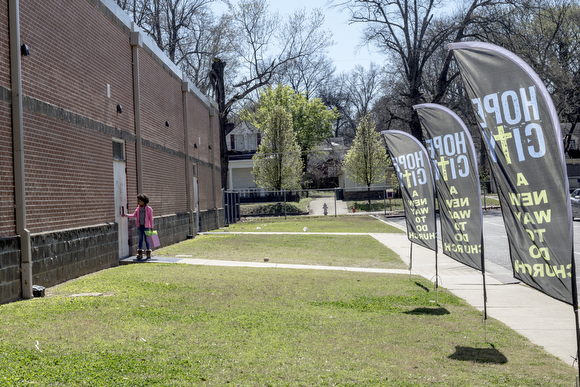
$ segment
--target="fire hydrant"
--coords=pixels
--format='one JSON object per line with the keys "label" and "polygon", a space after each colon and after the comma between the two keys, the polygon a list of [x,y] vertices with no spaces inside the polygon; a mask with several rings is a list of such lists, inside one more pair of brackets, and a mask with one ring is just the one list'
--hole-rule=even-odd
{"label": "fire hydrant", "polygon": [[323,211],[324,215],[327,215],[328,213],[328,207],[326,203],[324,203],[323,206]]}
{"label": "fire hydrant", "polygon": [[352,208],[352,212],[355,213],[356,211],[355,205],[353,205]]}

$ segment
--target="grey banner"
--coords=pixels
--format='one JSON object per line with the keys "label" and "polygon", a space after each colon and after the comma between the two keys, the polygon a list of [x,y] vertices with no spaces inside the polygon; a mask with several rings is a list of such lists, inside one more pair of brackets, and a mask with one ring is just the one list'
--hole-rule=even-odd
{"label": "grey banner", "polygon": [[432,250],[437,251],[437,239],[435,209],[435,193],[431,168],[425,148],[411,135],[401,131],[391,130],[382,132],[387,145],[387,149],[390,155],[398,177],[402,194],[407,224],[407,234],[410,241]]}
{"label": "grey banner", "polygon": [[485,141],[492,171],[498,185],[504,221],[510,245],[510,255],[515,277],[554,298],[574,305],[573,288],[574,274],[572,223],[569,188],[566,173],[560,125],[553,103],[544,85],[532,69],[513,53],[494,45],[482,43],[454,43],[449,46],[453,51]]}
{"label": "grey banner", "polygon": [[476,154],[472,138],[462,120],[452,111],[440,105],[434,104],[423,104],[414,106],[419,116],[425,140],[427,153],[432,164],[440,216],[442,248],[444,253],[459,262],[481,271],[484,267],[483,260],[483,247],[481,194]]}

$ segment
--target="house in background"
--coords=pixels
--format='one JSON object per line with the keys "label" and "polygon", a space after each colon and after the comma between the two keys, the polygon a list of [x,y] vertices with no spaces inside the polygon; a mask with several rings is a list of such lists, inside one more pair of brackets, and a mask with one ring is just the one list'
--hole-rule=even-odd
{"label": "house in background", "polygon": [[226,137],[227,147],[229,159],[228,184],[228,190],[233,191],[238,191],[243,194],[252,192],[255,193],[262,190],[255,185],[252,173],[253,167],[253,157],[257,150],[261,142],[261,132],[256,127],[245,121],[243,121],[233,129]]}
{"label": "house in background", "polygon": [[338,187],[344,158],[348,149],[345,145],[343,137],[334,137],[326,139],[321,142],[314,152],[311,153],[308,158],[307,175],[306,177],[309,182],[309,187],[315,189],[326,189]]}

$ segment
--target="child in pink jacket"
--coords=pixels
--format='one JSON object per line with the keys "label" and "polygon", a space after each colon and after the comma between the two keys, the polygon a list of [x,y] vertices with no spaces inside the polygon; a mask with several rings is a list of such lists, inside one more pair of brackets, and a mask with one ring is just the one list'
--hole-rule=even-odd
{"label": "child in pink jacket", "polygon": [[[144,231],[153,230],[153,210],[148,204],[149,200],[148,196],[144,194],[139,194],[137,197],[139,206],[136,209],[132,215],[125,215],[130,218],[134,218],[139,232],[139,241],[137,259],[139,262],[147,259],[151,259],[151,250],[149,241]],[[146,245],[146,259],[143,258],[143,251],[142,247],[144,238]]]}

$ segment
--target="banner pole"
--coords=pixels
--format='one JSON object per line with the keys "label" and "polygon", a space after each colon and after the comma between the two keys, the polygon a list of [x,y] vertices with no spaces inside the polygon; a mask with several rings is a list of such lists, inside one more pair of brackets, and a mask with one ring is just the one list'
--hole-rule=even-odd
{"label": "banner pole", "polygon": [[481,265],[482,269],[483,289],[483,317],[485,337],[485,341],[487,342],[487,296],[486,285],[485,266],[484,251],[483,228],[482,229],[482,234],[481,239],[482,243],[481,250]]}
{"label": "banner pole", "polygon": [[436,248],[435,253],[435,281],[436,299],[436,304],[438,304],[438,252]]}
{"label": "banner pole", "polygon": [[576,363],[578,367],[578,370],[577,387],[580,380],[580,329],[579,325],[578,302],[577,286],[576,275],[576,268],[574,256],[574,247],[572,244],[571,270],[572,290],[572,300],[575,317],[576,338],[577,342],[576,357]]}
{"label": "banner pole", "polygon": [[577,384],[578,386],[578,381],[580,377],[580,361],[579,363],[580,355],[580,335],[579,322],[578,307],[579,306],[575,305],[574,308],[576,330],[577,348],[576,355],[576,364],[578,368]]}
{"label": "banner pole", "polygon": [[411,280],[412,272],[412,266],[413,252],[412,245],[413,247],[413,243],[411,240],[410,247],[410,259],[409,270],[410,278]]}
{"label": "banner pole", "polygon": [[[436,300],[436,304],[438,304],[438,282],[439,278],[438,273],[438,238],[437,217],[435,212],[434,220],[435,240],[435,278]],[[437,195],[436,190],[434,190],[433,195],[433,202],[437,204]]]}

